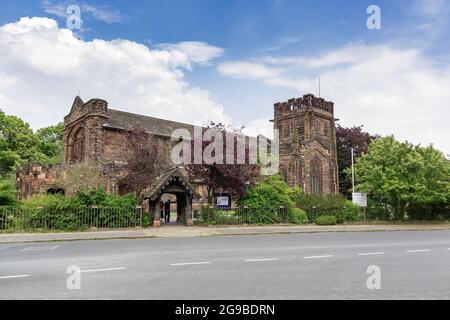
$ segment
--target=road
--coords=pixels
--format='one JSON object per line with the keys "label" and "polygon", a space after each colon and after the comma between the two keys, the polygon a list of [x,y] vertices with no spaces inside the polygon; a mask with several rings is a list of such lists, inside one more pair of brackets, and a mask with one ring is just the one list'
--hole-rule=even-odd
{"label": "road", "polygon": [[[0,299],[7,299],[450,299],[450,231],[434,231],[430,232],[375,232],[212,237],[208,238],[191,238],[112,240],[12,244],[0,245]],[[379,267],[381,289],[368,289],[367,280],[371,275],[366,272],[370,266]],[[67,289],[68,276],[80,276],[80,289]],[[67,270],[70,265],[76,265],[82,272],[68,275]]]}

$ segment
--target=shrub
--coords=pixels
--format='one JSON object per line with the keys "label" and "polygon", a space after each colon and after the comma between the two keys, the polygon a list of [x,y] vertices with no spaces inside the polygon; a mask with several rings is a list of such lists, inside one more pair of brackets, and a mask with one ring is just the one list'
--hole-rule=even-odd
{"label": "shrub", "polygon": [[267,178],[256,186],[247,188],[244,197],[239,201],[239,205],[254,208],[279,208],[281,205],[289,210],[294,207],[294,203],[291,197],[291,195],[296,192],[290,188],[282,179],[278,174]]}
{"label": "shrub", "polygon": [[112,208],[134,208],[137,204],[137,200],[134,194],[129,194],[122,196],[111,194],[107,194],[103,187],[99,188],[99,189],[88,192],[89,193],[78,192],[75,197],[75,201],[83,205],[88,206],[100,206]]}
{"label": "shrub", "polygon": [[40,194],[32,197],[28,199],[22,201],[21,204],[24,208],[52,207],[54,208],[59,207],[63,207],[81,205],[73,198],[65,197],[64,195],[56,194]]}
{"label": "shrub", "polygon": [[201,223],[210,225],[227,224],[238,224],[243,221],[243,216],[240,212],[236,213],[235,211],[219,209],[217,208],[210,208],[202,205],[200,215],[201,213]]}
{"label": "shrub", "polygon": [[336,219],[337,223],[351,222],[355,222],[358,221],[360,209],[360,207],[351,202],[352,201],[347,200],[345,206],[345,207],[338,211],[336,215]]}
{"label": "shrub", "polygon": [[0,206],[11,206],[17,203],[16,202],[16,201],[14,185],[13,181],[5,180],[0,180]]}
{"label": "shrub", "polygon": [[303,210],[308,211],[312,209],[321,209],[325,212],[327,210],[333,210],[337,208],[341,208],[345,206],[346,200],[342,195],[338,194],[328,194],[324,195],[318,194],[312,194],[300,193],[296,195],[294,200],[297,207]]}
{"label": "shrub", "polygon": [[293,224],[305,224],[309,222],[308,217],[305,211],[302,210],[297,208],[293,208],[290,213],[289,216],[289,222]]}
{"label": "shrub", "polygon": [[335,217],[334,216],[324,215],[319,217],[315,220],[315,223],[318,225],[335,225],[337,222]]}
{"label": "shrub", "polygon": [[[116,228],[128,226],[134,226],[138,224],[140,215],[135,210],[136,200],[133,195],[120,196],[114,195],[109,195],[102,189],[86,193],[79,193],[73,197],[67,197],[59,194],[53,195],[44,194],[38,195],[26,200],[22,201],[20,206],[11,209],[13,220],[18,220],[17,224],[9,222],[8,225],[15,229],[41,229],[64,230],[83,230],[89,227],[106,228]],[[144,222],[149,223],[148,216]],[[144,220],[146,215],[142,215]]]}
{"label": "shrub", "polygon": [[244,197],[239,201],[239,205],[250,207],[246,215],[247,223],[256,224],[271,224],[279,222],[284,219],[278,215],[277,208],[284,207],[286,211],[285,217],[287,221],[295,208],[293,198],[296,198],[300,193],[300,188],[291,188],[285,183],[280,175],[275,175],[267,178],[257,185],[252,187],[247,188]]}

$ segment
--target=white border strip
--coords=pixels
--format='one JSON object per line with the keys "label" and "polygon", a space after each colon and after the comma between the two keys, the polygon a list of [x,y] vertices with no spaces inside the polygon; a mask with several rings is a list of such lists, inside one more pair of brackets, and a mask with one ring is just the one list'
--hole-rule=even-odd
{"label": "white border strip", "polygon": [[276,258],[263,258],[261,259],[247,259],[243,261],[248,262],[256,262],[271,261],[276,261],[280,259]]}
{"label": "white border strip", "polygon": [[115,268],[110,268],[96,269],[84,270],[80,270],[80,273],[98,272],[111,271],[125,270],[127,268],[123,267],[119,267]]}
{"label": "white border strip", "polygon": [[24,275],[20,275],[6,276],[0,276],[0,279],[4,279],[19,278],[28,277],[31,275],[27,274],[25,275],[24,273]]}
{"label": "white border strip", "polygon": [[328,258],[334,257],[334,255],[323,255],[319,256],[308,256],[302,257],[305,259],[313,259]]}
{"label": "white border strip", "polygon": [[194,265],[203,265],[212,263],[210,262],[190,262],[188,263],[174,263],[169,265],[173,266],[177,266]]}
{"label": "white border strip", "polygon": [[382,255],[385,253],[383,252],[367,252],[365,253],[359,253],[356,255],[361,256],[377,255]]}

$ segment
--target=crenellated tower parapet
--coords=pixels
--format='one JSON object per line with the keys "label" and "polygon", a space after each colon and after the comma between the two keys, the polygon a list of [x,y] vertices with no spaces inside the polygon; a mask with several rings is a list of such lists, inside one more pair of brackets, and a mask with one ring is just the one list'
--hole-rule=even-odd
{"label": "crenellated tower parapet", "polygon": [[305,192],[322,193],[337,193],[337,169],[334,103],[308,93],[301,97],[292,99],[274,104],[274,128],[279,130],[280,146],[280,159],[281,169],[287,183],[292,186],[300,186]]}

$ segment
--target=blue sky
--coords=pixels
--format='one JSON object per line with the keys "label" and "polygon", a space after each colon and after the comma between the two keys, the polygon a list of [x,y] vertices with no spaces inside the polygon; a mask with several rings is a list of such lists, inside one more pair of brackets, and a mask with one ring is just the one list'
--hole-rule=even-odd
{"label": "blue sky", "polygon": [[[393,0],[389,1],[339,0],[318,1],[308,0],[224,0],[72,1],[49,0],[37,1],[1,1],[0,26],[17,24],[24,28],[25,22],[19,23],[22,17],[46,17],[57,22],[58,32],[65,28],[66,17],[64,10],[69,4],[78,4],[82,9],[83,29],[73,33],[80,48],[56,57],[58,64],[50,66],[54,73],[42,72],[47,58],[41,54],[30,53],[19,60],[10,52],[13,62],[9,67],[0,68],[0,87],[5,82],[10,91],[0,96],[0,106],[7,111],[22,116],[35,127],[59,121],[59,117],[67,112],[72,98],[79,90],[85,99],[98,94],[123,109],[189,122],[207,121],[207,117],[218,116],[236,125],[245,124],[252,133],[269,131],[273,103],[310,92],[317,94],[317,77],[322,77],[322,97],[336,102],[336,112],[343,125],[365,125],[366,129],[383,134],[395,134],[398,138],[424,144],[433,143],[450,154],[449,133],[441,119],[449,118],[448,101],[450,50],[450,0]],[[115,64],[122,63],[116,58],[107,61],[100,71],[89,65],[90,72],[100,74],[104,81],[86,87],[87,78],[81,74],[67,81],[67,88],[61,85],[61,78],[70,77],[69,67],[62,62],[85,59],[96,50],[95,38],[116,46],[115,39],[128,40],[127,44],[143,44],[155,53],[161,73],[149,72],[150,82],[144,75],[130,79],[128,87],[106,73],[106,69],[127,73]],[[13,79],[25,80],[25,76],[46,84],[38,89],[35,83],[23,84],[23,89],[36,91],[37,107],[31,107],[32,99],[22,101],[17,96],[21,83]],[[366,9],[373,3],[381,8],[381,30],[368,30]],[[110,51],[115,58],[119,50],[125,63],[139,69],[139,58],[121,43],[120,49],[113,47]],[[33,38],[39,47],[42,32],[36,32],[43,24],[48,31],[55,26],[33,20]],[[62,97],[47,97],[53,86],[58,87]],[[51,110],[54,118],[36,116]],[[155,99],[148,95],[138,96],[144,89],[154,94]],[[22,109],[12,108],[18,103],[31,106]],[[155,64],[150,62],[141,68],[153,68]],[[106,81],[111,81],[111,90],[107,91]],[[165,101],[171,91],[176,97]],[[175,107],[158,108],[158,103]],[[189,111],[199,107],[198,115]],[[5,37],[10,34],[10,29],[4,29]],[[112,92],[120,90],[122,98]],[[182,44],[190,44],[188,52]],[[27,47],[27,37],[21,47]],[[174,84],[174,90],[165,90]],[[60,107],[64,100],[67,108]],[[161,54],[171,55],[162,59]]]}

